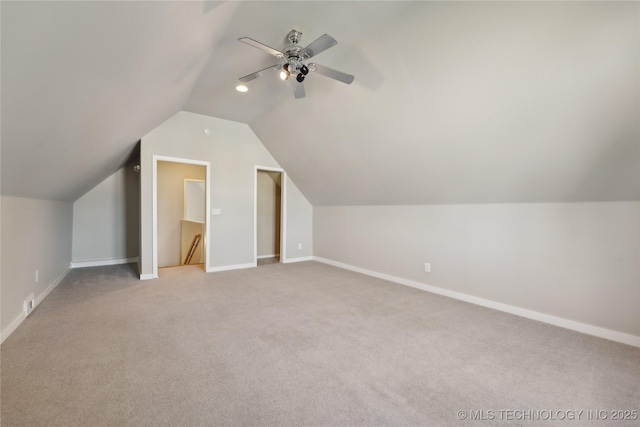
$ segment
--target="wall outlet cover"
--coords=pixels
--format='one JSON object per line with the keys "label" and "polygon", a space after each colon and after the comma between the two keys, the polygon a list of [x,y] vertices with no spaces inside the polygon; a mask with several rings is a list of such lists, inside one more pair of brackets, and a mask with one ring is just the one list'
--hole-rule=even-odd
{"label": "wall outlet cover", "polygon": [[27,316],[32,312],[35,307],[35,296],[33,292],[32,292],[23,303],[23,309],[25,316]]}

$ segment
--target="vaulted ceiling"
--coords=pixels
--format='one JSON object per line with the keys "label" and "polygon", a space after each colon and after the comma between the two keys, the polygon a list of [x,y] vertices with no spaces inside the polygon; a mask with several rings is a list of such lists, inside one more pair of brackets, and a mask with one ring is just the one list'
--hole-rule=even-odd
{"label": "vaulted ceiling", "polygon": [[2,101],[2,194],[46,199],[75,200],[119,168],[129,155],[140,138],[182,109],[211,52],[216,48],[239,5],[235,3],[104,1],[1,2]]}
{"label": "vaulted ceiling", "polygon": [[[138,140],[180,109],[247,123],[313,204],[399,204],[640,200],[640,4],[633,2],[237,2],[2,2],[2,194],[73,201],[122,165]],[[357,76],[350,86],[313,74],[305,81],[307,98],[294,100],[291,87],[274,73],[248,83],[248,93],[235,92],[239,77],[277,63],[277,59],[236,40],[244,35],[282,49],[288,30],[301,30],[303,46],[327,32],[339,43],[313,60]]]}

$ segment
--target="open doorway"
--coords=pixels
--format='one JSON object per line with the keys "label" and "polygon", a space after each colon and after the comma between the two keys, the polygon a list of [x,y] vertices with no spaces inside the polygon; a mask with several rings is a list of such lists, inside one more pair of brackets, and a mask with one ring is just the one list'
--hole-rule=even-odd
{"label": "open doorway", "polygon": [[284,216],[286,175],[281,169],[257,167],[255,171],[255,261],[257,266],[282,262],[285,256],[285,225]]}
{"label": "open doorway", "polygon": [[158,156],[154,156],[154,243],[153,247],[154,273],[157,278],[159,268],[184,266],[188,265],[206,271],[208,263],[207,248],[209,229],[207,214],[209,207],[208,186],[209,166],[208,162],[204,162]]}

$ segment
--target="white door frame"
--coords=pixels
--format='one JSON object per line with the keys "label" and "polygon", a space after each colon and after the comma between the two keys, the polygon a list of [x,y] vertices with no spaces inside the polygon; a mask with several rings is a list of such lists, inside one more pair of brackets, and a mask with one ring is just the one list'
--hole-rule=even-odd
{"label": "white door frame", "polygon": [[286,199],[286,193],[287,177],[286,173],[283,169],[278,168],[254,165],[254,262],[257,266],[257,187],[258,171],[277,172],[281,173],[281,194],[280,217],[280,263],[284,263],[286,259]]}
{"label": "white door frame", "polygon": [[153,239],[152,249],[153,277],[158,279],[158,232],[157,227],[158,223],[157,206],[157,169],[158,161],[163,161],[170,162],[191,164],[205,166],[206,170],[205,177],[205,194],[206,198],[205,205],[205,233],[203,241],[203,255],[205,259],[205,271],[209,270],[210,264],[208,253],[208,248],[210,240],[210,222],[209,217],[210,209],[210,162],[188,159],[157,155],[153,155],[152,164],[152,177],[153,219],[152,223],[153,230],[152,241]]}

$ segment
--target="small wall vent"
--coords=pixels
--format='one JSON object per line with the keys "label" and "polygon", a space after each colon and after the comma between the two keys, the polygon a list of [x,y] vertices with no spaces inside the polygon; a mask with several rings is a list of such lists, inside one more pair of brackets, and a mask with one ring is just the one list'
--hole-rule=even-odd
{"label": "small wall vent", "polygon": [[23,310],[26,318],[28,315],[32,312],[35,307],[35,298],[34,293],[31,293],[24,302],[23,305]]}

